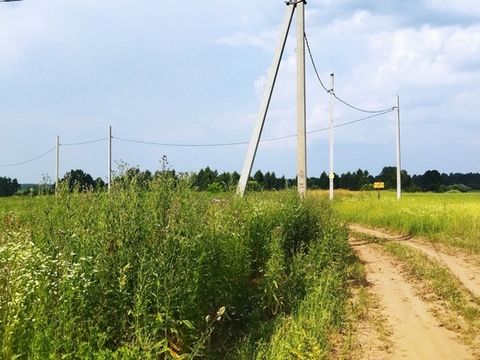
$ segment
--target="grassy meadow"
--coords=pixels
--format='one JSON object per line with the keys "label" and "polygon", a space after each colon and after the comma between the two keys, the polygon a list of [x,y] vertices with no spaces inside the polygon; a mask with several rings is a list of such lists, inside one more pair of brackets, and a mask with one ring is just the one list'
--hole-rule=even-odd
{"label": "grassy meadow", "polygon": [[210,194],[193,191],[188,180],[175,181],[167,176],[153,181],[147,189],[140,188],[135,181],[110,193],[83,193],[52,196],[0,199],[0,359],[250,359],[329,358],[333,347],[331,335],[342,331],[350,281],[360,272],[347,242],[347,231],[337,220],[327,201],[315,199],[300,200],[295,192],[252,194],[241,200],[229,193],[218,198]]}
{"label": "grassy meadow", "polygon": [[357,192],[337,191],[333,207],[340,216],[348,221],[393,230],[404,234],[425,236],[430,240],[465,249],[473,253],[480,254],[480,193],[404,193],[400,202],[396,198],[396,193],[389,191],[382,191],[380,199],[377,199],[377,192]]}

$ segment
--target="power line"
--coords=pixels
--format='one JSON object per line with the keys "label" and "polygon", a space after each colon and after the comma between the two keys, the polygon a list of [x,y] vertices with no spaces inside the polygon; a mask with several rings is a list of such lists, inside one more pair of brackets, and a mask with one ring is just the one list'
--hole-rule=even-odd
{"label": "power line", "polygon": [[0,164],[0,167],[11,167],[18,166],[30,163],[43,157],[52,152],[57,148],[55,146],[47,151],[35,157],[25,161],[15,163],[7,164]]}
{"label": "power line", "polygon": [[[222,147],[244,145],[250,144],[248,141],[203,144],[171,143],[167,143],[125,138],[112,136],[112,138],[121,141],[126,142],[168,147],[182,147],[187,148],[210,147]],[[393,107],[392,109],[388,109],[380,113],[376,113],[369,116],[354,120],[337,124],[333,128],[338,128],[365,121],[391,112],[395,110]],[[13,167],[27,164],[35,161],[45,156],[54,151],[57,147],[53,147],[45,152],[28,160],[15,163],[5,164],[0,164],[0,167]],[[82,145],[100,142],[107,140],[109,138],[102,138],[75,143],[61,144],[61,146],[73,146]],[[296,137],[296,134],[268,138],[260,140],[260,142],[271,142]],[[325,127],[305,132],[308,134],[313,134],[329,130],[329,127]]]}
{"label": "power line", "polygon": [[[383,112],[374,114],[369,116],[354,120],[337,124],[333,126],[333,128],[337,128],[342,127],[361,122],[389,113],[394,111],[395,109],[391,108],[393,109],[388,109]],[[313,130],[306,133],[310,134],[328,130],[330,128],[327,127],[315,130]]]}
{"label": "power line", "polygon": [[333,90],[334,89],[328,89],[325,85],[320,76],[310,47],[308,39],[305,33],[304,36],[308,51],[309,55],[314,71],[319,82],[323,89],[328,93],[332,93],[335,98],[336,99],[345,105],[355,110],[366,113],[378,114],[387,112],[391,111],[395,109],[395,107],[388,108],[380,110],[371,110],[363,109],[353,105],[347,101],[337,96]]}
{"label": "power line", "polygon": [[357,107],[340,98],[333,92],[333,96],[339,101],[345,105],[351,108],[361,112],[368,113],[374,113],[372,114],[379,113],[383,113],[387,111],[391,111],[395,110],[395,107],[388,108],[380,110],[367,110],[360,108]]}
{"label": "power line", "polygon": [[309,43],[307,36],[304,34],[305,41],[307,46],[307,48],[312,65],[317,78],[319,82],[323,88],[327,93],[329,93],[333,90],[331,89],[327,89],[322,80],[317,69],[313,56]]}
{"label": "power line", "polygon": [[153,145],[169,147],[220,147],[240,145],[248,144],[250,142],[240,142],[220,143],[204,144],[172,143],[166,143],[140,140],[117,137],[112,137],[112,138],[120,141],[127,142],[144,144],[149,145]]}
{"label": "power line", "polygon": [[[35,157],[28,160],[23,161],[15,163],[5,164],[0,164],[0,167],[12,167],[24,165],[35,161],[47,155],[52,152],[57,148],[55,146],[47,151]],[[101,142],[107,140],[106,136],[103,138],[97,139],[80,142],[60,144],[62,146],[76,146],[95,143]]]}
{"label": "power line", "polygon": [[84,142],[66,143],[62,143],[59,145],[64,146],[77,146],[89,144],[95,143],[102,142],[108,139],[108,137],[105,137],[101,138],[92,140],[82,141]]}
{"label": "power line", "polygon": [[[116,137],[111,138],[125,142],[135,143],[168,147],[182,147],[186,148],[205,147],[224,147],[231,146],[246,145],[250,143],[247,141],[236,142],[220,143],[201,144],[175,143],[167,143],[126,138]],[[335,125],[334,128],[342,127],[356,123],[362,122],[394,111],[394,109],[388,109],[383,112],[374,114],[369,116]],[[260,142],[269,142],[292,138],[296,137],[296,134],[268,138],[260,140]],[[307,134],[311,134],[329,130],[329,127],[319,128],[320,129],[311,130],[306,132]]]}

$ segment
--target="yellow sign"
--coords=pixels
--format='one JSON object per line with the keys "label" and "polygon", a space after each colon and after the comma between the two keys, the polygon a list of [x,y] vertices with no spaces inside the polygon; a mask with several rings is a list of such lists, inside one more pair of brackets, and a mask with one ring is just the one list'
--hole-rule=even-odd
{"label": "yellow sign", "polygon": [[385,187],[384,182],[375,182],[374,185],[374,189],[384,189]]}
{"label": "yellow sign", "polygon": [[334,179],[335,177],[334,173],[330,173],[329,177],[330,179]]}

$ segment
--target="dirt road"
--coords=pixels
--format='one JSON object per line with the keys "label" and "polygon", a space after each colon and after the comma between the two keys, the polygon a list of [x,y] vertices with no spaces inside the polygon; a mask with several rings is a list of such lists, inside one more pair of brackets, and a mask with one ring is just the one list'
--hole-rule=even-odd
{"label": "dirt road", "polygon": [[[457,334],[447,329],[432,315],[430,305],[421,300],[412,287],[401,274],[399,268],[390,257],[380,250],[378,245],[361,242],[351,237],[351,244],[360,260],[365,264],[367,280],[370,285],[369,289],[380,302],[380,310],[387,320],[391,335],[391,341],[392,345],[389,351],[364,353],[364,358],[369,359],[474,359],[469,349],[459,339]],[[364,348],[369,349],[368,343]]]}
{"label": "dirt road", "polygon": [[399,241],[403,244],[419,250],[428,256],[437,260],[445,265],[450,270],[452,274],[456,276],[465,287],[468,290],[476,297],[480,297],[480,267],[474,265],[474,261],[468,261],[469,255],[466,254],[454,256],[447,254],[420,240],[420,239],[404,237],[400,235],[392,235],[380,230],[368,228],[357,224],[354,224],[349,227],[352,231],[361,233],[379,238],[395,241]]}

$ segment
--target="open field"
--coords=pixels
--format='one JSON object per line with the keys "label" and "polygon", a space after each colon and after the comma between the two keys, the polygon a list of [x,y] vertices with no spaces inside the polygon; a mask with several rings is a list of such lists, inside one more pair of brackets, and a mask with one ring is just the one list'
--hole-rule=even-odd
{"label": "open field", "polygon": [[404,193],[401,201],[397,201],[394,192],[382,192],[380,200],[377,200],[377,192],[355,192],[337,191],[334,203],[334,209],[347,221],[396,231],[406,235],[421,235],[432,241],[464,249],[476,254],[480,254],[480,193],[447,193],[443,194],[429,193]]}
{"label": "open field", "polygon": [[[367,285],[361,289],[376,301],[365,312],[364,318],[356,318],[360,324],[356,337],[364,340],[361,345],[372,357],[385,359],[406,358],[477,359],[480,355],[480,263],[478,222],[480,217],[479,194],[405,194],[401,201],[396,200],[394,192],[383,192],[379,201],[376,193],[338,192],[333,206],[337,213],[350,224],[350,242],[358,257],[364,263]],[[384,325],[380,330],[376,323],[378,316]],[[369,358],[364,351],[358,358]]]}
{"label": "open field", "polygon": [[[338,192],[332,208],[323,192],[314,192],[303,202],[291,191],[252,193],[242,200],[229,193],[213,194],[193,191],[187,182],[175,183],[169,178],[155,180],[147,190],[138,188],[135,182],[110,194],[62,194],[58,197],[15,197],[0,200],[0,349],[2,358],[170,359],[267,359],[394,358],[401,356],[414,359],[433,352],[439,358],[478,358],[480,322],[478,226],[480,194],[408,194],[398,203],[394,193],[384,192],[378,201],[375,193]],[[365,225],[351,227],[349,246],[344,221]],[[412,337],[413,329],[428,329],[422,337]]]}
{"label": "open field", "polygon": [[3,217],[6,213],[10,212],[14,212],[18,215],[23,215],[29,212],[34,211],[35,206],[39,203],[38,198],[31,197],[25,196],[14,196],[10,197],[0,198],[0,216]]}
{"label": "open field", "polygon": [[110,194],[62,194],[58,197],[18,198],[4,199],[0,241],[0,357],[23,359],[37,358],[140,359],[184,358],[283,359],[299,356],[315,359],[330,358],[334,347],[332,336],[339,333],[344,325],[349,282],[355,278],[357,263],[347,243],[347,230],[337,223],[328,203],[320,201],[300,201],[294,191],[275,194],[253,194],[243,200],[227,194],[216,200],[212,195],[191,190],[189,184],[165,178],[154,181],[148,190],[138,189],[135,182]]}

